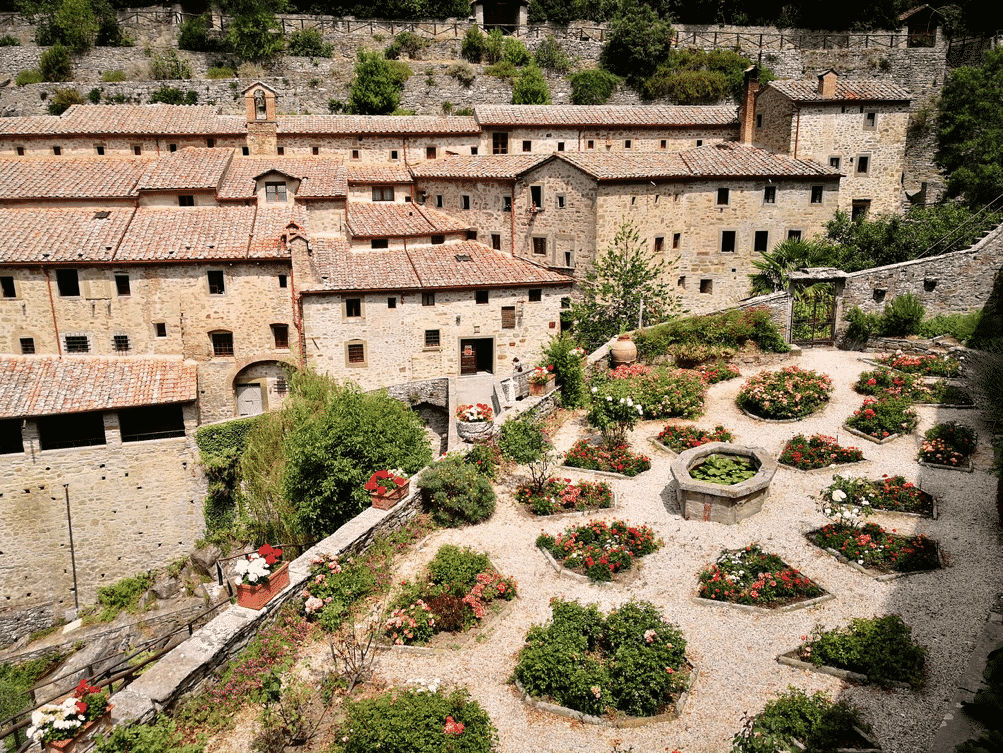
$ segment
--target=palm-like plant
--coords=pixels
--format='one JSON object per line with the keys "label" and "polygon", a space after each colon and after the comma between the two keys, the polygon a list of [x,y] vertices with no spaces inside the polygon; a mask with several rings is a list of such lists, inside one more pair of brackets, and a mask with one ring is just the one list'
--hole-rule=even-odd
{"label": "palm-like plant", "polygon": [[[763,253],[761,258],[752,262],[757,272],[749,275],[751,284],[750,295],[754,296],[787,290],[791,273],[799,268],[823,266],[831,262],[833,256],[830,248],[814,240],[808,241],[795,238],[788,238],[776,246],[772,251]],[[800,297],[811,290],[810,288],[796,292],[796,297]]]}

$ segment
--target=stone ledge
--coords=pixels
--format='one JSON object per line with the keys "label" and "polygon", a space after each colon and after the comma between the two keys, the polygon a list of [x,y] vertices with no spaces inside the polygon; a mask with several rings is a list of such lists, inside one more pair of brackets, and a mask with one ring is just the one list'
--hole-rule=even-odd
{"label": "stone ledge", "polygon": [[821,596],[775,608],[759,607],[752,605],[738,604],[730,602],[707,599],[699,596],[691,597],[692,603],[731,609],[756,614],[782,614],[818,606],[823,603],[836,599],[835,595],[825,592]]}
{"label": "stone ledge", "polygon": [[853,435],[871,442],[875,444],[881,445],[892,442],[894,440],[906,435],[899,433],[893,434],[881,439],[876,438],[866,433],[849,426],[844,423],[842,429]]}
{"label": "stone ledge", "polygon": [[[786,653],[778,655],[777,659],[778,663],[798,669],[833,676],[843,680],[864,684],[871,684],[866,675],[825,665],[819,666],[797,659],[797,649]],[[912,686],[906,683],[892,680],[887,686],[895,689],[912,690]]]}
{"label": "stone ledge", "polygon": [[908,576],[934,572],[945,567],[939,542],[935,542],[937,549],[940,568],[901,572],[886,573],[873,569],[864,567],[846,557],[834,549],[819,547],[809,539],[809,543],[832,556],[841,563],[879,582],[885,582]]}
{"label": "stone ledge", "polygon": [[970,473],[974,472],[974,464],[971,458],[970,458],[965,466],[953,466],[942,464],[938,464],[925,461],[917,461],[917,464],[921,466],[937,470],[943,470]]}

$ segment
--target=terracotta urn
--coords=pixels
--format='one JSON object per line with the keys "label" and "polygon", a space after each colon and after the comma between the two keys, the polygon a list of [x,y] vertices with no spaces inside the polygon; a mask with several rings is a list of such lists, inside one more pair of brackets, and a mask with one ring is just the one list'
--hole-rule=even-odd
{"label": "terracotta urn", "polygon": [[613,367],[615,368],[621,365],[629,365],[635,363],[637,356],[637,347],[632,341],[629,334],[621,334],[611,348]]}

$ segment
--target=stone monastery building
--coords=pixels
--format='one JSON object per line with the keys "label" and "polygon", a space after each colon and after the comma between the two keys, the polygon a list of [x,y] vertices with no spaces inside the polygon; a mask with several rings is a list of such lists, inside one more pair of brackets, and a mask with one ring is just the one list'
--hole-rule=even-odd
{"label": "stone monastery building", "polygon": [[[199,424],[276,408],[288,390],[284,365],[307,365],[370,389],[439,377],[488,372],[506,377],[515,359],[531,364],[559,324],[575,283],[626,220],[635,224],[644,243],[672,264],[672,283],[691,312],[720,309],[746,296],[751,262],[786,238],[817,234],[837,209],[855,214],[900,211],[909,94],[885,83],[840,81],[832,70],[812,82],[775,82],[760,88],[752,68],[741,107],[479,106],[472,117],[285,116],[277,114],[275,93],[260,82],[245,89],[246,117],[224,116],[210,106],[73,106],[61,116],[0,118],[0,304],[0,457],[6,479],[0,490],[0,540],[26,525],[59,538],[66,522],[51,511],[66,482],[100,509],[98,528],[156,542],[165,558],[196,536],[201,517],[188,438]],[[41,545],[0,567],[0,591],[21,602],[65,589],[51,574],[65,571],[65,553]],[[139,555],[91,567],[94,584],[145,568]],[[139,496],[164,519],[154,525],[140,507],[118,511],[115,501]]]}

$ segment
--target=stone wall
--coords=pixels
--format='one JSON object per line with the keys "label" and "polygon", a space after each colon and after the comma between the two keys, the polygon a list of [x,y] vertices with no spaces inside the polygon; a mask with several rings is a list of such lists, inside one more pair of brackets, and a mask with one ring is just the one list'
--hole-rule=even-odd
{"label": "stone wall", "polygon": [[[14,642],[22,636],[47,628],[56,621],[53,602],[49,601],[29,606],[22,606],[14,608],[0,609],[0,647],[8,645]],[[19,661],[28,661],[30,657]]]}

